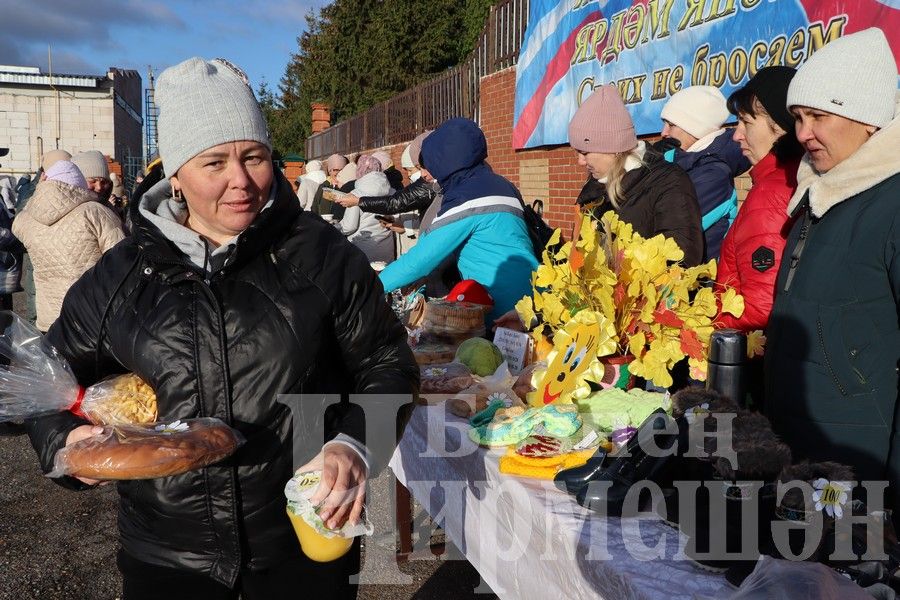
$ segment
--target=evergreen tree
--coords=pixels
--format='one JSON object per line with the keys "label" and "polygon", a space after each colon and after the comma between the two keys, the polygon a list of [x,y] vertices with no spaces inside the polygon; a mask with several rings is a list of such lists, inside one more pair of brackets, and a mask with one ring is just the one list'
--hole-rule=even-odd
{"label": "evergreen tree", "polygon": [[473,49],[484,27],[489,9],[497,0],[428,0],[334,0],[317,13],[307,14],[307,28],[297,39],[297,51],[292,54],[279,85],[280,102],[271,101],[266,113],[275,146],[282,152],[303,152],[305,140],[311,129],[311,102],[324,102],[331,107],[332,122],[337,122],[359,113],[465,60]]}

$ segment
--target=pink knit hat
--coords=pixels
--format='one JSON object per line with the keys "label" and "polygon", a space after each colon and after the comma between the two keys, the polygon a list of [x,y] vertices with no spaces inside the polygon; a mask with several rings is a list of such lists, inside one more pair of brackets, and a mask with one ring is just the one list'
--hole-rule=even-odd
{"label": "pink knit hat", "polygon": [[596,89],[588,99],[578,108],[569,125],[568,132],[570,146],[581,152],[616,153],[630,151],[638,145],[633,122],[616,87],[609,84]]}
{"label": "pink knit hat", "polygon": [[421,158],[421,150],[424,140],[431,134],[433,130],[426,130],[413,139],[409,146],[410,154],[410,158],[414,166],[418,167],[422,165]]}
{"label": "pink knit hat", "polygon": [[389,153],[382,150],[371,153],[373,157],[378,160],[381,165],[381,170],[383,171],[389,168],[393,163]]}
{"label": "pink knit hat", "polygon": [[379,160],[372,155],[363,155],[358,158],[356,163],[357,169],[356,174],[358,179],[371,172],[382,171],[382,166]]}
{"label": "pink knit hat", "polygon": [[333,154],[327,158],[326,163],[329,171],[335,169],[339,170],[348,164],[347,158],[341,155],[337,154]]}

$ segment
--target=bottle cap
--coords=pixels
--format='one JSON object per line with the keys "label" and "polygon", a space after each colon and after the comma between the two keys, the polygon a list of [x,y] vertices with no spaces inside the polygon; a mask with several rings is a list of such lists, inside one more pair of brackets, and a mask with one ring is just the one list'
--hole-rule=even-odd
{"label": "bottle cap", "polygon": [[729,365],[735,365],[744,363],[747,359],[747,342],[746,335],[738,330],[730,329],[724,329],[713,332],[710,339],[709,362],[713,363]]}

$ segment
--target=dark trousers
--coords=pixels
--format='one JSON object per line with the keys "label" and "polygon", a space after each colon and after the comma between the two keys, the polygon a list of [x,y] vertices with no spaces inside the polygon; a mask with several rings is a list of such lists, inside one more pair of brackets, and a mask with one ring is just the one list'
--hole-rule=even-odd
{"label": "dark trousers", "polygon": [[350,551],[343,558],[327,563],[318,563],[306,558],[300,551],[273,568],[258,571],[242,570],[234,590],[203,575],[177,569],[153,565],[137,560],[120,549],[117,560],[118,567],[123,577],[123,600],[253,600],[294,600],[301,598],[351,600],[356,598],[357,586],[349,584],[349,577],[359,572],[360,558],[360,544],[358,538]]}
{"label": "dark trousers", "polygon": [[12,294],[0,294],[0,310],[13,310],[13,301]]}

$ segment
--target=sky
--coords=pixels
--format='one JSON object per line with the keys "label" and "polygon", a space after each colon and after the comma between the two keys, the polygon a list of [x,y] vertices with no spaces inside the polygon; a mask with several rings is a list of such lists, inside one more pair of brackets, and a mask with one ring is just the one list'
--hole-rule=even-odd
{"label": "sky", "polygon": [[296,37],[306,28],[305,15],[328,4],[327,0],[0,0],[0,13],[3,17],[3,27],[0,36],[0,64],[36,66],[46,73],[48,69],[48,43],[51,48],[54,73],[103,75],[111,67],[134,69],[140,73],[146,88],[148,64],[157,76],[163,69],[193,56],[226,58],[246,71],[254,90],[264,78],[272,90],[276,88],[292,53],[297,49]]}

